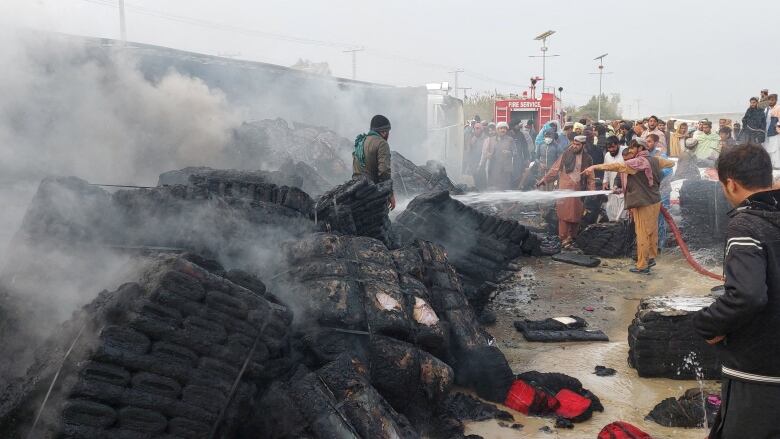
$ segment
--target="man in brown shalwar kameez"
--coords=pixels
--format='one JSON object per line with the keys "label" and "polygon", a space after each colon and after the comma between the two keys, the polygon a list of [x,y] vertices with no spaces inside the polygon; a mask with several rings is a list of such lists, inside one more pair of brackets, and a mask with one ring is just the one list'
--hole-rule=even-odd
{"label": "man in brown shalwar kameez", "polygon": [[[583,154],[583,147],[587,136],[580,135],[575,137],[569,147],[552,166],[544,177],[537,183],[537,187],[557,179],[559,189],[576,191],[589,190],[595,190],[595,177],[591,174],[581,176],[581,172],[592,165],[592,160],[589,154]],[[564,248],[570,248],[577,235],[584,211],[584,205],[581,197],[561,198],[556,204],[556,209],[558,220],[559,237]]]}

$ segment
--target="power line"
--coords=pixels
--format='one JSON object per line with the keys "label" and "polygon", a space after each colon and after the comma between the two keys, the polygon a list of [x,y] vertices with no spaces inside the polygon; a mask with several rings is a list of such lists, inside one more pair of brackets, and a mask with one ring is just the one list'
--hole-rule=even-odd
{"label": "power line", "polygon": [[[354,57],[356,51],[361,50],[381,58],[404,61],[408,63],[435,69],[449,71],[457,68],[453,66],[420,60],[384,50],[368,48],[353,44],[293,36],[269,32],[248,28],[173,14],[168,13],[134,4],[124,1],[124,8],[134,13],[196,26],[213,29],[232,32],[299,44],[340,49],[345,52],[352,52]],[[514,87],[525,87],[525,85],[498,79],[473,71],[465,69],[464,75],[487,82]],[[78,0],[83,2],[113,8],[120,7],[114,0]]]}

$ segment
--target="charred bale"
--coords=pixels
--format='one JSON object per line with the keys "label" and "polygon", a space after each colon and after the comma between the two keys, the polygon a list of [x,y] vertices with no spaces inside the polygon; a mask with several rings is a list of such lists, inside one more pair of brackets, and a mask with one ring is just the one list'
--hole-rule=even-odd
{"label": "charred bale", "polygon": [[454,382],[454,373],[451,367],[436,357],[410,344],[386,337],[374,337],[370,344],[370,369],[371,381],[376,388],[394,408],[412,421],[414,425],[424,426],[432,416],[435,408],[448,393]]}
{"label": "charred bale", "polygon": [[330,182],[338,182],[351,173],[351,153],[353,149],[353,142],[340,136],[330,129],[297,122],[291,124],[281,118],[244,122],[234,133],[234,141],[232,147],[239,150],[258,150],[264,153],[258,157],[257,162],[265,163],[269,166],[278,168],[288,161],[305,163]]}
{"label": "charred bale", "polygon": [[625,221],[619,221],[617,222],[608,222],[589,225],[582,230],[577,237],[576,244],[585,254],[602,257],[613,258],[630,256],[633,248],[635,247],[635,235],[632,223]]}
{"label": "charred bale", "polygon": [[75,178],[46,179],[42,182],[17,235],[18,242],[27,246],[57,246],[65,248],[92,244],[122,248],[163,248],[195,252],[224,262],[253,257],[257,245],[275,245],[280,235],[297,236],[313,230],[314,225],[311,219],[313,202],[306,193],[294,187],[280,186],[250,179],[243,180],[230,171],[215,171],[214,176],[200,178],[194,186],[173,186],[120,190],[112,194]]}
{"label": "charred bale", "polygon": [[409,243],[418,238],[437,243],[447,249],[449,260],[461,276],[466,295],[477,313],[481,313],[495,290],[494,284],[502,278],[509,262],[523,255],[541,255],[539,239],[524,226],[518,222],[483,213],[450,197],[447,191],[420,195],[410,202],[406,210],[397,218],[396,223],[401,242]]}
{"label": "charred bale", "polygon": [[366,360],[349,354],[344,354],[316,371],[306,374],[297,374],[287,383],[274,385],[273,392],[268,392],[258,406],[262,411],[255,412],[255,418],[262,419],[261,425],[265,426],[264,437],[271,439],[301,437],[358,439],[379,438],[389,438],[412,439],[420,437],[405,417],[397,412],[393,408],[370,383],[369,367]]}
{"label": "charred bale", "polygon": [[644,299],[640,302],[635,317],[628,329],[629,356],[628,361],[630,366],[636,369],[640,377],[661,377],[675,379],[696,379],[699,372],[705,379],[717,379],[720,375],[720,362],[716,350],[712,349],[696,332],[692,323],[692,316],[695,311],[711,304],[714,299],[709,296],[692,296],[688,297],[652,297]]}
{"label": "charred bale", "polygon": [[410,245],[393,252],[396,266],[403,275],[416,276],[429,290],[428,296],[431,306],[438,316],[448,323],[450,341],[448,355],[441,357],[453,367],[458,384],[475,390],[479,396],[494,402],[503,403],[514,376],[502,352],[491,344],[491,338],[479,324],[476,316],[464,293],[458,277],[453,266],[449,263],[446,251],[440,246],[427,241],[417,240]]}
{"label": "charred bale", "polygon": [[422,193],[444,191],[448,191],[452,194],[459,194],[463,193],[463,189],[456,185],[450,180],[444,167],[441,163],[433,161],[429,161],[423,166],[417,166],[398,152],[393,151],[391,163],[393,184],[399,196],[406,198],[411,198]]}
{"label": "charred bale", "polygon": [[203,187],[210,192],[217,193],[221,190],[228,190],[231,196],[243,196],[252,197],[256,192],[249,186],[256,185],[299,188],[309,194],[320,195],[333,185],[323,178],[312,168],[304,163],[288,160],[281,164],[278,170],[274,171],[256,170],[232,170],[215,169],[207,167],[189,167],[160,174],[158,181],[158,186],[167,186],[180,185],[198,187]]}
{"label": "charred bale", "polygon": [[[287,335],[292,317],[287,307],[267,301],[260,291],[249,290],[221,276],[222,267],[207,264],[213,272],[190,261],[203,258],[164,257],[147,260],[137,283],[129,283],[112,292],[105,291],[80,311],[36,353],[36,359],[26,375],[12,383],[4,390],[0,405],[0,437],[25,437],[41,407],[41,417],[35,429],[35,437],[155,437],[167,434],[184,437],[204,437],[215,427],[225,437],[230,437],[254,404],[260,389],[287,372],[284,368],[271,369],[289,354]],[[49,399],[42,405],[47,386],[59,374]]]}
{"label": "charred bale", "polygon": [[317,222],[321,224],[323,230],[369,237],[377,239],[389,246],[394,242],[389,216],[389,203],[393,190],[393,182],[390,180],[376,184],[364,176],[354,178],[350,181],[336,187],[324,194],[317,202],[315,207]]}
{"label": "charred bale", "polygon": [[703,248],[717,248],[722,247],[725,241],[728,212],[731,208],[723,193],[719,182],[706,180],[685,180],[680,190],[680,209],[682,220],[680,225],[684,239],[690,248],[696,249]]}

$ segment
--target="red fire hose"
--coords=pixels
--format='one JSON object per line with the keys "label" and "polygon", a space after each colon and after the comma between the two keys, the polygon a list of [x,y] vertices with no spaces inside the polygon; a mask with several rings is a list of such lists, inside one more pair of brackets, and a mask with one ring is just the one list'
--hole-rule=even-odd
{"label": "red fire hose", "polygon": [[683,240],[680,231],[668,210],[661,206],[661,212],[675,237],[676,240],[685,258],[691,267],[697,272],[701,274],[720,281],[725,281],[724,276],[718,275],[709,271],[704,268],[694,259],[689,250],[686,243]]}

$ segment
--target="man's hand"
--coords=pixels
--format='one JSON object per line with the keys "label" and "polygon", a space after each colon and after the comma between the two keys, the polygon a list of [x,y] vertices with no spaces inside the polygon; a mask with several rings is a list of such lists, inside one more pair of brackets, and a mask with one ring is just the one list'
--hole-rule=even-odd
{"label": "man's hand", "polygon": [[725,339],[725,335],[720,335],[722,336],[717,336],[709,340],[706,340],[706,342],[710,345],[715,345],[719,343]]}
{"label": "man's hand", "polygon": [[544,183],[542,180],[536,182],[535,187],[538,188],[545,184]]}
{"label": "man's hand", "polygon": [[607,181],[603,182],[602,186],[603,190],[609,190],[609,182],[605,182]]}
{"label": "man's hand", "polygon": [[394,210],[396,206],[396,202],[395,198],[394,193],[391,193],[390,199],[389,202],[389,206],[390,210]]}
{"label": "man's hand", "polygon": [[594,174],[595,169],[595,165],[591,166],[582,171],[581,174],[586,175],[584,174],[590,175]]}

